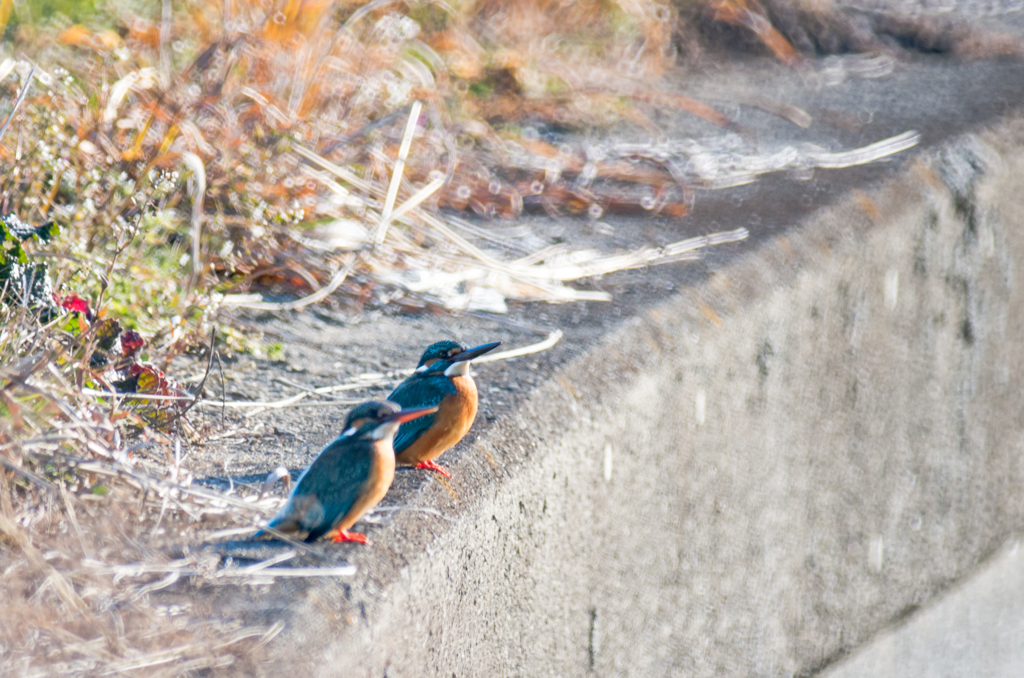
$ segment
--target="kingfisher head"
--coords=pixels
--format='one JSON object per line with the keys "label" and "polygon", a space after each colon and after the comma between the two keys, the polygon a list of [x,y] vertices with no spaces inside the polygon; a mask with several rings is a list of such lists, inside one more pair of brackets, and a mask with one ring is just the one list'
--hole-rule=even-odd
{"label": "kingfisher head", "polygon": [[501,342],[492,342],[469,348],[455,341],[445,340],[430,345],[423,354],[415,372],[424,372],[431,368],[440,360],[450,364],[444,366],[444,371],[447,376],[463,375],[468,373],[470,361],[492,350],[501,344]]}
{"label": "kingfisher head", "polygon": [[443,340],[431,344],[423,353],[417,366],[417,368],[431,365],[438,360],[449,360],[456,355],[465,351],[466,347],[458,342],[449,340]]}
{"label": "kingfisher head", "polygon": [[342,437],[360,438],[374,440],[390,439],[401,424],[432,413],[437,412],[437,407],[428,407],[401,409],[399,405],[390,402],[368,401],[353,408],[346,419],[344,431]]}

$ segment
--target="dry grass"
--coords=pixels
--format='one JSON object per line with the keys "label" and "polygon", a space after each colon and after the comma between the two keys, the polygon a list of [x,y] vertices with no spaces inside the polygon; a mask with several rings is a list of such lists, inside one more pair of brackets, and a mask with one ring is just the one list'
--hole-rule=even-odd
{"label": "dry grass", "polygon": [[[77,337],[56,328],[60,318],[45,326],[25,311],[8,306],[0,309],[0,355],[0,400],[4,415],[0,427],[0,564],[3,574],[5,603],[0,610],[0,643],[4,673],[29,676],[62,673],[133,673],[149,675],[179,675],[182,671],[226,669],[233,674],[253,666],[272,629],[245,628],[222,621],[209,621],[187,609],[158,608],[148,595],[177,581],[166,572],[142,571],[132,576],[110,570],[129,563],[170,564],[167,545],[195,540],[198,524],[251,524],[270,507],[195,490],[180,457],[180,442],[175,433],[161,434],[136,410],[84,395],[82,385],[91,383],[89,332]],[[217,570],[217,558],[192,557],[194,585]]]}
{"label": "dry grass", "polygon": [[[225,12],[197,2],[158,23],[124,16],[124,36],[75,26],[36,35],[20,47],[34,59],[6,60],[0,68],[8,94],[22,90],[33,63],[64,65],[38,68],[14,132],[0,150],[5,208],[32,222],[48,219],[74,224],[69,255],[122,261],[114,268],[146,283],[112,296],[113,308],[167,344],[190,339],[185,323],[168,326],[167,319],[195,319],[210,311],[207,289],[244,293],[278,287],[305,295],[333,282],[341,296],[357,302],[376,297],[373,287],[400,288],[386,297],[449,307],[453,302],[404,286],[398,271],[427,268],[458,273],[475,255],[420,215],[439,206],[507,219],[533,208],[598,216],[608,211],[685,216],[690,194],[665,164],[589,158],[583,149],[556,148],[517,127],[523,120],[581,125],[622,117],[647,123],[623,91],[651,100],[637,80],[652,82],[672,59],[672,10],[653,2],[478,3],[451,12],[442,5],[415,5],[422,26],[399,12],[402,3],[227,3]],[[520,277],[498,270],[499,282],[479,281],[504,300],[572,300],[573,290],[534,271]],[[60,283],[96,298],[105,283],[93,271],[64,266]],[[682,106],[727,127],[727,118],[678,96],[663,105]],[[555,21],[580,26],[572,41],[556,40],[549,26]],[[379,247],[365,251],[385,225],[391,225]],[[336,272],[349,264],[346,280],[333,281]]]}

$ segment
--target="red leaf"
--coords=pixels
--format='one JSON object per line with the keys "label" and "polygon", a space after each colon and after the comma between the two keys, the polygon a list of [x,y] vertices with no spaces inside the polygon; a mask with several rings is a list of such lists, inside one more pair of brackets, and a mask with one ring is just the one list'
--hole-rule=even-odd
{"label": "red leaf", "polygon": [[162,372],[150,366],[140,365],[137,393],[143,393],[161,395],[168,395],[166,388],[168,384]]}
{"label": "red leaf", "polygon": [[60,298],[56,293],[53,293],[54,302],[59,304],[62,308],[74,312],[84,313],[87,317],[91,317],[91,313],[88,302],[84,299],[75,294],[70,294]]}
{"label": "red leaf", "polygon": [[130,357],[140,350],[144,343],[141,334],[134,330],[130,330],[123,332],[120,336],[122,351],[124,357]]}

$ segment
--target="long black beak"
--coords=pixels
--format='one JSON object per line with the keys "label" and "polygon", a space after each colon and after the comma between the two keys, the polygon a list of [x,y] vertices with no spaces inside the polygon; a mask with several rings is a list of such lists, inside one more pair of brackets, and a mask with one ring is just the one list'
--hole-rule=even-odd
{"label": "long black beak", "polygon": [[451,358],[451,362],[459,362],[468,361],[478,357],[501,345],[501,341],[484,344],[468,349],[458,354]]}
{"label": "long black beak", "polygon": [[383,424],[392,422],[405,423],[426,415],[432,414],[438,411],[438,406],[424,407],[404,409],[388,416],[383,420]]}

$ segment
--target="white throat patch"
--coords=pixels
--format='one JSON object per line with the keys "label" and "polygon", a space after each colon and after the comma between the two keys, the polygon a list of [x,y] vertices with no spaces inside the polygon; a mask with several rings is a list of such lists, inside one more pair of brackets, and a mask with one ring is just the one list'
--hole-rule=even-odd
{"label": "white throat patch", "polygon": [[470,361],[466,360],[466,361],[455,362],[445,370],[444,375],[448,377],[463,376],[468,376],[470,372]]}
{"label": "white throat patch", "polygon": [[388,422],[375,428],[371,434],[371,438],[375,440],[392,439],[401,424],[398,422]]}

